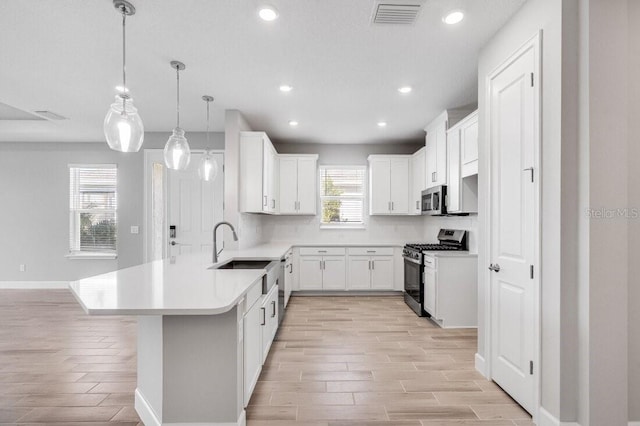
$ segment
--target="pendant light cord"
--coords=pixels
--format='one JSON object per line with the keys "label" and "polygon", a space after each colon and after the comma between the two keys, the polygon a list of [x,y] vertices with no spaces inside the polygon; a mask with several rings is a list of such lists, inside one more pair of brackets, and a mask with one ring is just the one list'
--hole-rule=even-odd
{"label": "pendant light cord", "polygon": [[209,146],[209,128],[210,110],[210,101],[207,100],[207,126],[206,130],[207,150]]}
{"label": "pendant light cord", "polygon": [[179,129],[180,125],[180,88],[179,71],[179,67],[180,66],[176,65],[177,81],[177,126]]}
{"label": "pendant light cord", "polygon": [[122,39],[123,55],[122,59],[123,65],[123,87],[122,91],[123,107],[123,114],[126,114],[126,89],[127,91],[126,82],[126,23],[126,11],[124,5],[121,10],[122,12]]}

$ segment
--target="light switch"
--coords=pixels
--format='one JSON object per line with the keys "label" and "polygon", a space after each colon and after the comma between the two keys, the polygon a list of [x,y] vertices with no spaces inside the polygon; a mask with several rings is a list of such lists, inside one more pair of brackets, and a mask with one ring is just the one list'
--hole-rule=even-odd
{"label": "light switch", "polygon": [[131,226],[130,229],[130,233],[133,234],[138,234],[139,232],[139,226]]}
{"label": "light switch", "polygon": [[20,264],[19,267],[19,271],[22,272],[26,272],[26,264]]}

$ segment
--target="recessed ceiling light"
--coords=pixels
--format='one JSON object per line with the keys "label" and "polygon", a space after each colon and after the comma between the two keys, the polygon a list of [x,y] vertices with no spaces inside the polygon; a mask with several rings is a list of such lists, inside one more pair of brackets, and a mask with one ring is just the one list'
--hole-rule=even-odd
{"label": "recessed ceiling light", "polygon": [[457,11],[452,11],[443,17],[443,22],[447,24],[452,25],[456,24],[462,21],[464,17],[464,13],[462,11],[456,10]]}
{"label": "recessed ceiling light", "polygon": [[119,85],[115,87],[116,91],[120,93],[128,93],[129,91],[129,89],[123,86]]}
{"label": "recessed ceiling light", "polygon": [[261,19],[265,21],[273,21],[277,19],[279,15],[276,9],[272,6],[263,6],[259,11],[258,13]]}
{"label": "recessed ceiling light", "polygon": [[411,92],[412,90],[413,89],[409,86],[405,86],[398,88],[398,92],[403,93],[401,94],[406,94]]}
{"label": "recessed ceiling light", "polygon": [[289,121],[288,123],[291,127],[295,127],[298,126],[299,123],[297,121],[293,120]]}
{"label": "recessed ceiling light", "polygon": [[386,127],[387,125],[387,123],[383,121],[381,121],[377,123],[378,127]]}
{"label": "recessed ceiling light", "polygon": [[293,87],[285,84],[286,85],[281,85],[279,88],[280,91],[285,92],[289,92],[293,90]]}

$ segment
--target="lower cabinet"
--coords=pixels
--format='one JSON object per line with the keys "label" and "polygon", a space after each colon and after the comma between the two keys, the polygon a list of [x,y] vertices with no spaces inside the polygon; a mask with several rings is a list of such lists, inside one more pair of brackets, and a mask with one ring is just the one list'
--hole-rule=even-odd
{"label": "lower cabinet", "polygon": [[302,247],[298,262],[298,290],[325,290],[329,291],[348,290],[393,290],[395,281],[394,256],[394,247],[340,247],[320,248]]}
{"label": "lower cabinet", "polygon": [[393,248],[350,248],[348,268],[349,272],[348,287],[351,290],[394,290],[394,267]]}
{"label": "lower cabinet", "polygon": [[262,347],[262,324],[265,312],[259,299],[249,309],[244,315],[243,324],[243,350],[244,366],[243,370],[244,380],[244,406],[247,406],[259,377],[261,371],[263,354]]}
{"label": "lower cabinet", "polygon": [[300,249],[299,268],[299,286],[300,290],[346,290],[346,271],[345,248],[309,248],[305,247]]}
{"label": "lower cabinet", "polygon": [[263,311],[263,317],[261,322],[262,330],[262,350],[261,365],[265,362],[278,328],[278,286],[273,286],[267,295],[263,297],[261,308]]}
{"label": "lower cabinet", "polygon": [[278,286],[273,286],[267,295],[260,295],[262,287],[258,286],[247,294],[245,306],[250,305],[245,311],[243,319],[243,372],[244,380],[243,386],[244,408],[248,405],[252,394],[278,328]]}

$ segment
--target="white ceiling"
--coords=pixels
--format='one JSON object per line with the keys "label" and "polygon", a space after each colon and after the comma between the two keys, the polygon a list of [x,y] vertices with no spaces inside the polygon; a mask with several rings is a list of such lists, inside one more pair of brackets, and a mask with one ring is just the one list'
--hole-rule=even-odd
{"label": "white ceiling", "polygon": [[[526,0],[426,0],[415,26],[386,26],[370,24],[375,0],[270,0],[281,15],[275,22],[265,22],[256,17],[261,0],[133,0],[138,13],[127,21],[128,84],[147,131],[170,131],[175,124],[175,72],[168,63],[175,58],[188,66],[181,74],[181,125],[188,132],[206,129],[204,93],[216,97],[212,107],[212,130],[223,131],[224,109],[240,109],[255,130],[265,130],[274,140],[334,143],[369,143],[416,140],[423,137],[422,127],[442,110],[477,101],[477,60],[479,50]],[[103,141],[102,121],[121,78],[121,18],[109,0],[1,0],[0,5],[0,102],[26,111],[49,110],[69,118],[64,121],[0,121],[0,141]],[[440,18],[451,9],[465,10],[465,20],[454,26],[446,26]],[[414,92],[403,96],[396,91],[401,85],[412,85]],[[283,82],[295,86],[287,95],[277,89]],[[301,124],[291,129],[287,121],[296,120]],[[378,128],[377,121],[389,122],[386,128]]]}

